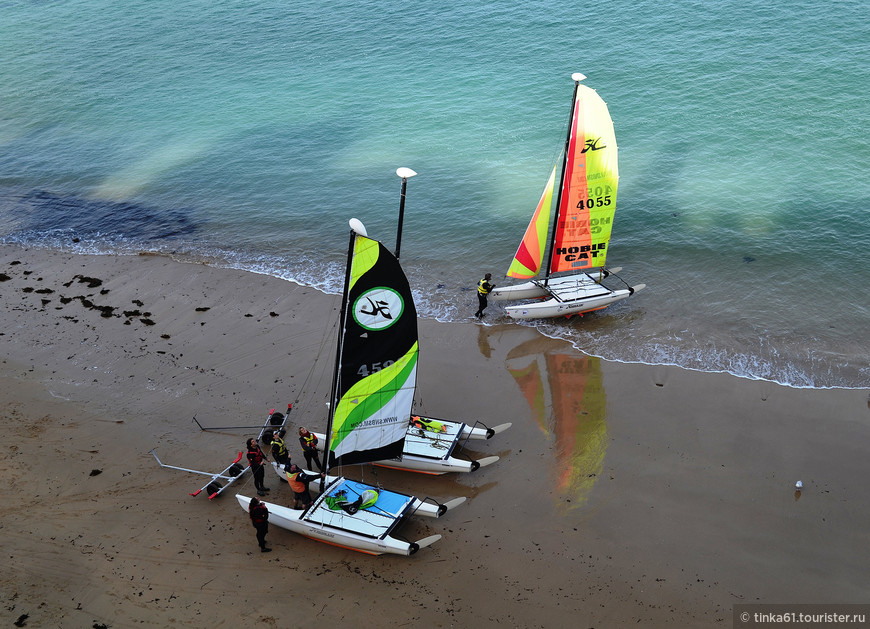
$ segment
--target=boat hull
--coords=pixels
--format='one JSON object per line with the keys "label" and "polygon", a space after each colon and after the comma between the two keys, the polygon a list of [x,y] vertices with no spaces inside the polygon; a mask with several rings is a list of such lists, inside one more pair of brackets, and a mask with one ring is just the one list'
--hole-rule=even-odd
{"label": "boat hull", "polygon": [[[375,461],[373,465],[388,468],[405,470],[425,474],[438,475],[455,472],[468,473],[495,463],[500,457],[492,456],[477,460],[460,459],[451,455],[461,440],[486,440],[510,427],[512,423],[505,423],[491,428],[478,426],[471,426],[462,422],[441,419],[423,418],[444,426],[444,433],[432,433],[410,426],[407,433],[405,451],[400,460],[394,459]],[[318,451],[322,453],[325,435],[321,433],[312,432],[318,439]],[[278,475],[283,478],[283,472],[276,468]]]}
{"label": "boat hull", "polygon": [[[589,274],[582,273],[574,275],[550,278],[547,282],[535,280],[512,287],[502,293],[501,299],[538,299],[528,303],[506,306],[504,311],[512,318],[520,320],[569,316],[601,309],[625,298],[646,287],[642,284],[624,289],[612,290],[601,283],[600,279]],[[613,273],[606,271],[602,274],[605,278]]]}
{"label": "boat hull", "polygon": [[495,301],[504,301],[541,298],[546,296],[550,293],[533,281],[520,284],[501,287],[497,287],[490,292],[489,297]]}
{"label": "boat hull", "polygon": [[[504,301],[528,299],[538,299],[551,296],[551,288],[555,286],[557,290],[561,287],[570,287],[600,285],[600,280],[587,273],[576,275],[551,278],[547,284],[542,280],[531,280],[525,283],[494,288],[489,295],[494,301]],[[622,266],[611,269],[605,269],[601,271],[601,277],[605,278],[622,270]]]}
{"label": "boat hull", "polygon": [[[293,532],[315,540],[364,553],[373,555],[392,554],[408,556],[418,549],[411,543],[388,536],[383,539],[374,539],[350,532],[326,527],[321,524],[313,524],[300,519],[305,511],[293,509],[264,501],[269,512],[269,523],[273,525]],[[236,497],[241,507],[247,512],[250,501],[249,497],[237,494]]]}
{"label": "boat hull", "polygon": [[612,291],[605,295],[592,298],[585,298],[574,301],[562,301],[556,298],[525,304],[505,307],[505,311],[512,319],[524,320],[565,316],[571,316],[605,308],[613,303],[629,297],[633,291],[627,290]]}
{"label": "boat hull", "polygon": [[[269,522],[276,526],[318,541],[372,555],[392,554],[408,556],[440,539],[439,534],[413,542],[393,538],[391,534],[406,516],[413,515],[437,518],[464,502],[466,498],[457,498],[442,504],[421,500],[415,497],[379,490],[378,502],[371,510],[363,508],[352,514],[330,508],[326,505],[325,496],[320,496],[309,509],[294,509],[263,500],[269,512]],[[356,483],[343,478],[326,476],[327,496],[337,487]],[[387,509],[381,509],[381,496],[391,500],[399,500],[399,507],[392,512]],[[251,498],[236,493],[236,498],[243,510],[248,511]]]}
{"label": "boat hull", "polygon": [[398,469],[433,475],[439,475],[452,472],[471,472],[494,463],[499,460],[498,455],[472,461],[461,460],[454,457],[438,460],[427,459],[406,454],[401,460],[389,460],[373,462],[372,465],[392,469]]}

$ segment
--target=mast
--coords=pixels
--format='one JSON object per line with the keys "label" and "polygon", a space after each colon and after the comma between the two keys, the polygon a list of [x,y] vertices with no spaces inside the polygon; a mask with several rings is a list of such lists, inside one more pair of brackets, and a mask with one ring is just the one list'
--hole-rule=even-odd
{"label": "mast", "polygon": [[[338,405],[338,393],[339,377],[342,355],[343,339],[346,327],[346,323],[349,288],[355,239],[357,234],[365,236],[366,232],[364,225],[357,218],[353,218],[349,221],[350,231],[345,280],[343,288],[342,300],[339,318],[339,325],[334,371],[331,392],[331,400],[325,436],[324,453],[322,468],[323,472],[328,473],[329,469],[329,458],[333,418]],[[323,489],[324,480],[321,478],[321,493]]]}
{"label": "mast", "polygon": [[403,226],[403,219],[406,194],[407,179],[417,175],[417,173],[409,168],[401,167],[396,170],[396,174],[402,179],[401,193],[399,211],[395,256],[398,261],[400,253],[401,238]]}
{"label": "mast", "polygon": [[572,78],[575,82],[568,122],[568,129],[563,152],[562,170],[557,198],[556,207],[555,220],[554,218],[544,283],[546,287],[549,279],[552,264],[553,252],[555,246],[556,232],[560,215],[562,194],[564,185],[565,171],[568,158],[568,154],[573,124],[574,113],[576,104],[576,97],[580,81],[587,77],[581,73],[573,73]]}

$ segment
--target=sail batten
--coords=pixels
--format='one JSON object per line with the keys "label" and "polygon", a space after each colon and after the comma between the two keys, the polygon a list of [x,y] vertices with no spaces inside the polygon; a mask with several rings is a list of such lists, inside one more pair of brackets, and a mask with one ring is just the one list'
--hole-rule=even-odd
{"label": "sail batten", "polygon": [[343,332],[341,336],[335,406],[328,438],[329,466],[361,463],[398,457],[402,454],[416,386],[418,348],[416,311],[408,282],[395,256],[377,241],[357,234],[353,244]]}

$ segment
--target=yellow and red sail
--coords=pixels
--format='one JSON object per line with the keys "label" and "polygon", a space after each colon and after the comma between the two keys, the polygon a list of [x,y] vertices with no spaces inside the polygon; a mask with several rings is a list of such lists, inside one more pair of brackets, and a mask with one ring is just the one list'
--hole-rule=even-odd
{"label": "yellow and red sail", "polygon": [[578,85],[569,141],[567,158],[562,183],[561,200],[555,226],[555,237],[551,263],[551,273],[604,267],[616,205],[618,174],[617,146],[612,121],[606,104],[595,91],[583,85]]}
{"label": "yellow and red sail", "polygon": [[554,166],[536,209],[508,271],[507,276],[522,279],[530,279],[539,273],[545,252],[549,227],[553,194],[555,185],[556,166]]}
{"label": "yellow and red sail", "polygon": [[[556,215],[554,242],[551,258],[550,273],[604,267],[616,204],[618,177],[617,146],[612,121],[606,104],[594,90],[578,84],[574,105],[564,171],[562,175],[559,207]],[[506,276],[522,279],[531,279],[540,272],[547,243],[556,170],[555,166]]]}

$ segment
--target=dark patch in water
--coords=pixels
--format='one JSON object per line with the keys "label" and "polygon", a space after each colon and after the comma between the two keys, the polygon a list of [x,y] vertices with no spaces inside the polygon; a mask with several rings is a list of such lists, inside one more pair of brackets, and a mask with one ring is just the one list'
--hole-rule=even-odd
{"label": "dark patch in water", "polygon": [[755,261],[755,258],[750,256],[744,256],[743,259],[744,262],[749,263]]}
{"label": "dark patch in water", "polygon": [[20,207],[11,209],[22,222],[21,232],[71,232],[70,242],[78,242],[83,238],[105,240],[108,234],[145,241],[171,239],[196,232],[200,225],[191,220],[192,208],[175,209],[155,208],[128,202],[117,202],[87,199],[74,196],[62,196],[43,190],[34,190],[18,198]]}

